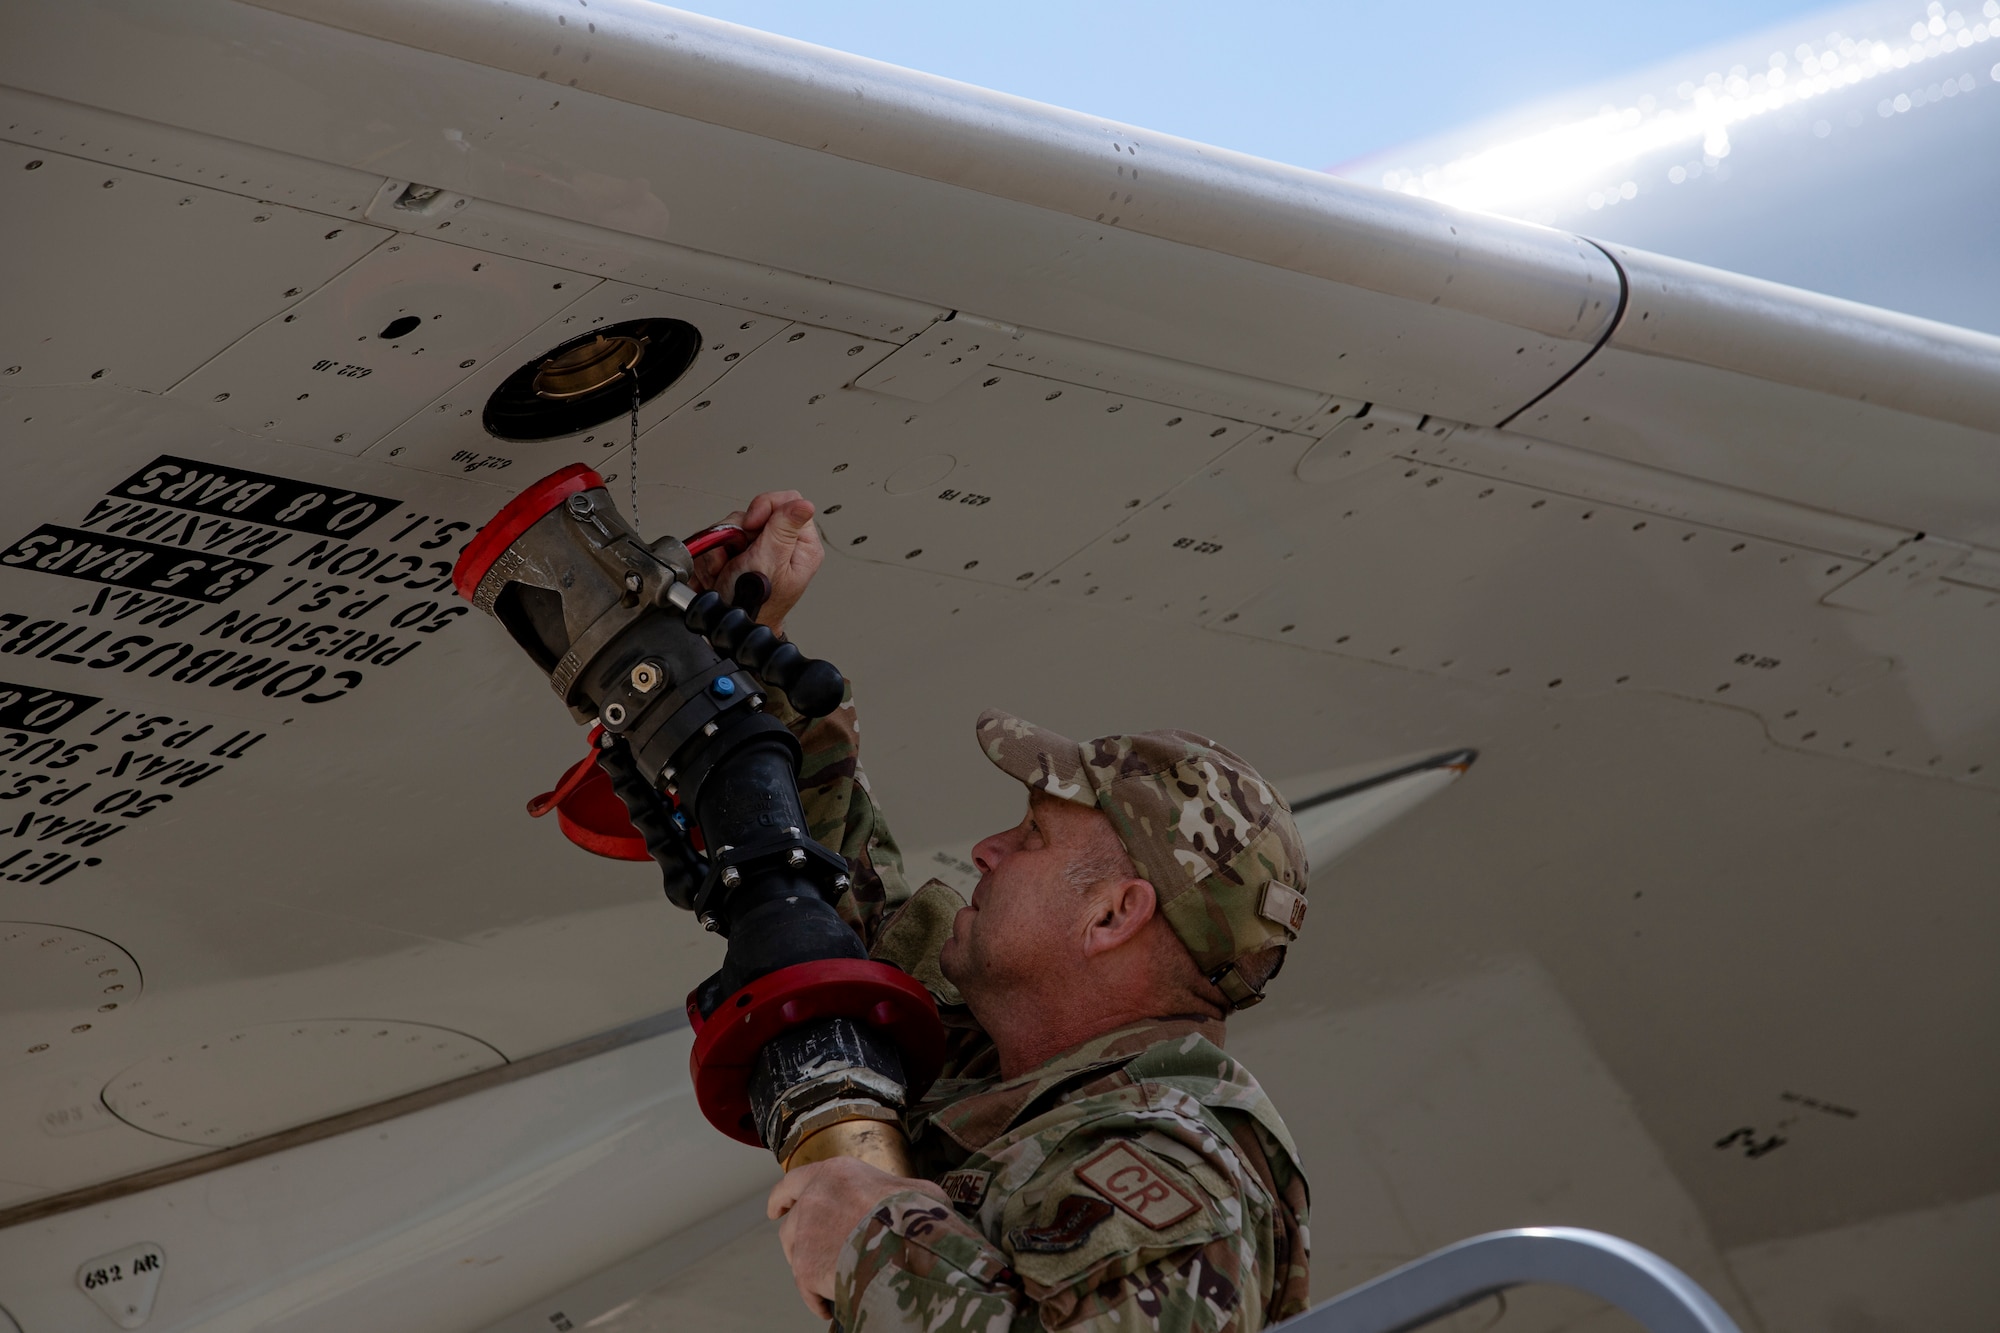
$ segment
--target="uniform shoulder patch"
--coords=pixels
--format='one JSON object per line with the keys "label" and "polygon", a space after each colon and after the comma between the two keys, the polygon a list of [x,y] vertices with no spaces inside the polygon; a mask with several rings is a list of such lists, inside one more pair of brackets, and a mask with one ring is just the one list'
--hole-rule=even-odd
{"label": "uniform shoulder patch", "polygon": [[1082,1246],[1098,1225],[1114,1214],[1114,1207],[1100,1198],[1079,1194],[1064,1198],[1058,1206],[1054,1220],[1045,1226],[1015,1228],[1007,1234],[1008,1245],[1015,1253],[1046,1254],[1066,1253]]}
{"label": "uniform shoulder patch", "polygon": [[955,1204],[963,1208],[975,1208],[984,1200],[991,1175],[990,1171],[974,1169],[959,1169],[948,1172],[940,1178],[939,1185],[948,1198]]}
{"label": "uniform shoulder patch", "polygon": [[1201,1205],[1168,1177],[1142,1149],[1121,1140],[1074,1167],[1075,1176],[1149,1229],[1162,1230],[1177,1224],[1199,1210]]}

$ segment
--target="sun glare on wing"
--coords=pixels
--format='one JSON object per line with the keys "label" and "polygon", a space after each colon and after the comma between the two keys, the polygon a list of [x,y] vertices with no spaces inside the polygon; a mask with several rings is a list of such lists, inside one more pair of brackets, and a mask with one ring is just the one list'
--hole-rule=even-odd
{"label": "sun glare on wing", "polygon": [[[1932,2],[1899,27],[1887,19],[1872,33],[1831,32],[1820,40],[1770,52],[1762,70],[1740,64],[1684,80],[1662,96],[1646,95],[1627,105],[1606,105],[1591,116],[1562,120],[1438,164],[1389,169],[1379,179],[1388,188],[1482,211],[1546,220],[1583,206],[1596,211],[1635,197],[1656,170],[1665,184],[1678,186],[1714,170],[1730,153],[1734,127],[1864,83],[1880,83],[1883,94],[1873,111],[1884,119],[1978,90],[1982,83],[2000,82],[2000,62],[1980,72],[1954,67],[1945,77],[1910,80],[1909,71],[1933,72],[1933,63],[2000,39],[2000,0],[1984,0],[1983,7],[1969,13]],[[1812,129],[1823,139],[1832,127],[1822,119]]]}

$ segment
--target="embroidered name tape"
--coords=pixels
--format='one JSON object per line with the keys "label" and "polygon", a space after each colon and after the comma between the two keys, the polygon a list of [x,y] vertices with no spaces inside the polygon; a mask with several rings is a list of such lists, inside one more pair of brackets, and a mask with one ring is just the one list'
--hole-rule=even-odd
{"label": "embroidered name tape", "polygon": [[1119,1142],[1075,1167],[1074,1175],[1145,1226],[1158,1231],[1173,1226],[1199,1210],[1199,1203],[1165,1176],[1148,1155],[1128,1143]]}
{"label": "embroidered name tape", "polygon": [[942,1190],[953,1203],[962,1207],[977,1207],[984,1199],[991,1176],[989,1171],[974,1169],[959,1169],[947,1173],[938,1181]]}

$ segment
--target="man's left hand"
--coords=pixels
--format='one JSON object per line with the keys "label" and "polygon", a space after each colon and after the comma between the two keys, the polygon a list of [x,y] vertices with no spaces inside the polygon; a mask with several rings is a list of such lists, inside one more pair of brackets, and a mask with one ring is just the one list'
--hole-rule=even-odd
{"label": "man's left hand", "polygon": [[758,622],[781,633],[785,616],[802,596],[825,557],[821,537],[814,521],[815,506],[794,490],[763,492],[752,499],[746,509],[730,514],[725,521],[742,527],[754,537],[749,549],[732,558],[715,549],[696,558],[692,584],[697,591],[713,589],[728,597],[738,576],[750,572],[763,574],[770,582],[770,594],[757,616]]}
{"label": "man's left hand", "polygon": [[801,1166],[788,1173],[774,1188],[767,1203],[767,1217],[783,1219],[778,1232],[802,1299],[816,1316],[831,1319],[837,1267],[844,1244],[872,1209],[891,1195],[912,1189],[948,1202],[941,1188],[931,1182],[895,1176],[857,1158],[840,1157]]}

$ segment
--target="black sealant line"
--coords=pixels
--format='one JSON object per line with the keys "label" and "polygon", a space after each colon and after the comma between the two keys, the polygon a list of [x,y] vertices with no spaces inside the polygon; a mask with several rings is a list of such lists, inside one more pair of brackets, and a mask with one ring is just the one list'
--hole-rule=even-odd
{"label": "black sealant line", "polygon": [[1580,237],[1587,243],[1598,249],[1612,265],[1619,282],[1618,298],[1614,312],[1604,332],[1586,355],[1560,377],[1532,399],[1498,423],[1495,429],[1506,429],[1513,421],[1557,390],[1586,365],[1590,363],[1615,334],[1620,326],[1628,308],[1630,292],[1629,277],[1614,255],[1602,244],[1587,237]]}

